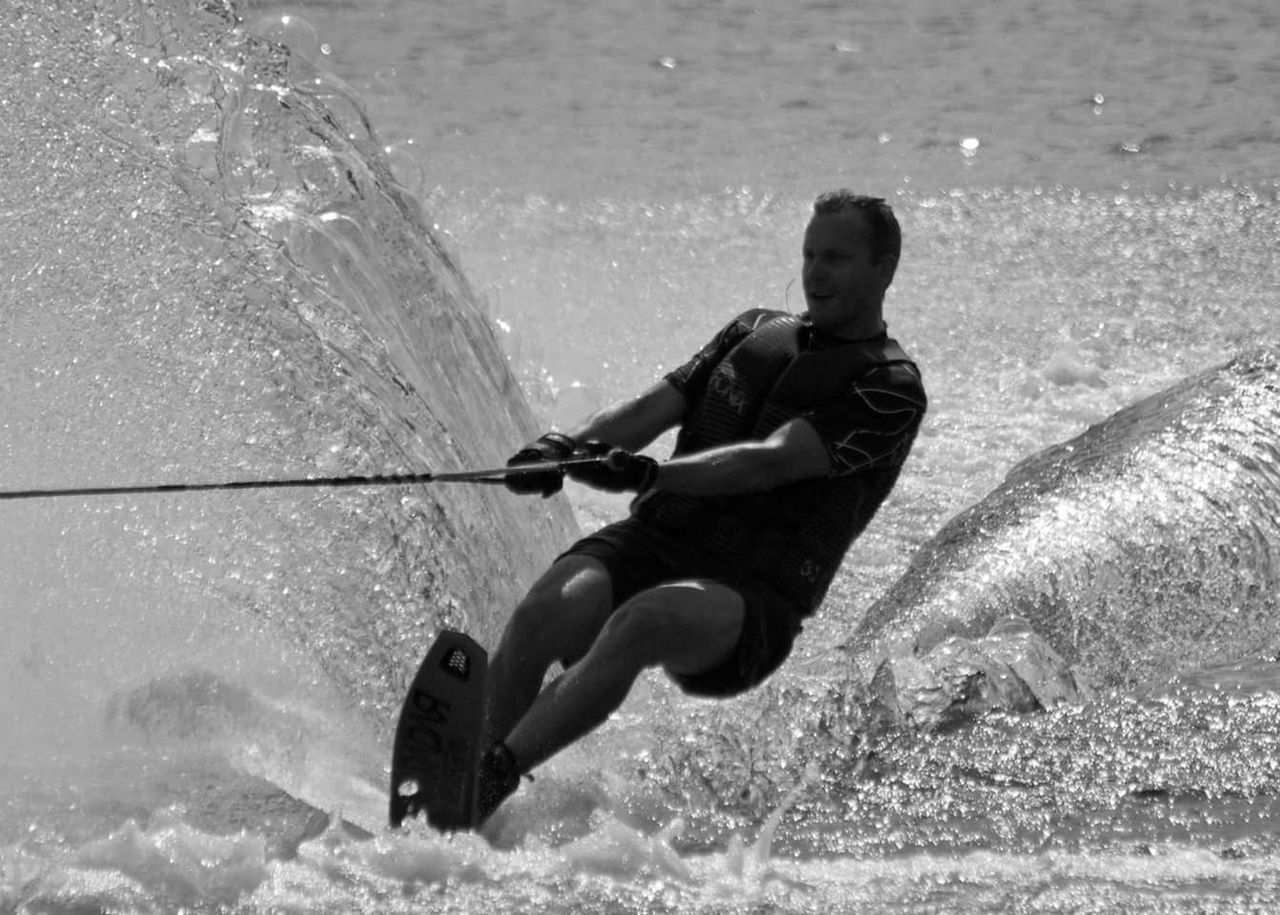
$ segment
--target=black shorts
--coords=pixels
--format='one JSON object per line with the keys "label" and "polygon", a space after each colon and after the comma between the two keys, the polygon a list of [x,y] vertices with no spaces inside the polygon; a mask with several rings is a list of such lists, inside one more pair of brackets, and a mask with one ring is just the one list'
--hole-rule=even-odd
{"label": "black shorts", "polygon": [[801,631],[802,608],[764,582],[712,558],[690,544],[631,518],[609,525],[579,541],[561,555],[589,556],[601,562],[611,576],[614,608],[641,591],[672,580],[695,578],[710,579],[734,589],[744,600],[745,612],[742,632],[732,656],[717,668],[695,675],[669,674],[685,693],[722,698],[737,695],[763,682],[789,655],[796,635]]}

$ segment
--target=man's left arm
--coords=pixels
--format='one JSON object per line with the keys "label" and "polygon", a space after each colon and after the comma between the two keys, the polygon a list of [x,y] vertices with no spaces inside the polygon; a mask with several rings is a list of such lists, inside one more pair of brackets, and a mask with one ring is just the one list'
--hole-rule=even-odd
{"label": "man's left arm", "polygon": [[827,476],[831,469],[831,460],[826,445],[814,425],[804,418],[798,418],[785,423],[764,440],[727,445],[671,459],[658,465],[652,487],[675,493],[699,496],[714,496],[763,491],[803,479]]}
{"label": "man's left arm", "polygon": [[845,475],[903,464],[928,404],[915,367],[900,364],[878,368],[853,385],[845,397],[784,424],[762,441],[744,442],[675,458],[658,465],[649,485],[655,488],[694,496],[713,496],[764,491],[799,480]]}

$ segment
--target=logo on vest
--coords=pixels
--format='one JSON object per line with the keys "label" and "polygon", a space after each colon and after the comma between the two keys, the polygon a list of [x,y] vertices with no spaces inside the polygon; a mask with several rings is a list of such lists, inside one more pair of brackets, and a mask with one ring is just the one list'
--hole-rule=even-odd
{"label": "logo on vest", "polygon": [[708,384],[710,391],[722,399],[737,415],[742,415],[749,405],[750,399],[749,393],[744,389],[736,370],[731,363],[723,362],[710,377]]}
{"label": "logo on vest", "polygon": [[822,570],[821,566],[817,563],[810,559],[805,559],[800,566],[799,573],[802,578],[811,583],[815,583],[819,580]]}

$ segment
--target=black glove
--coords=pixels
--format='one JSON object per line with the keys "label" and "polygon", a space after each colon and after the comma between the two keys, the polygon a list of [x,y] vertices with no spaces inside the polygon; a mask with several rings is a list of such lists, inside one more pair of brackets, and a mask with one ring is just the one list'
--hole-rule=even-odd
{"label": "black glove", "polygon": [[[572,455],[576,447],[574,440],[563,434],[552,432],[543,435],[519,451],[506,462],[508,467],[531,463],[543,463],[564,461]],[[505,485],[511,492],[521,494],[540,493],[545,499],[561,490],[565,471],[558,469],[524,473],[511,473],[504,478]]]}
{"label": "black glove", "polygon": [[613,492],[633,491],[641,494],[654,484],[658,471],[658,462],[649,457],[635,454],[604,442],[589,441],[584,443],[573,454],[573,460],[597,458],[596,462],[576,465],[569,468],[568,473],[572,479],[598,489]]}

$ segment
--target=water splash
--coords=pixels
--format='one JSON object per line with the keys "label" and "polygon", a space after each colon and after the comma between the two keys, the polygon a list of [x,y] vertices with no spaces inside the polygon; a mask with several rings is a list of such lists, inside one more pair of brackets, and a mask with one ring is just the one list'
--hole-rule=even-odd
{"label": "water splash", "polygon": [[[246,29],[232,4],[47,4],[23,0],[1,39],[10,130],[0,140],[6,160],[23,163],[3,175],[4,229],[19,241],[5,265],[24,287],[9,286],[2,327],[9,342],[2,372],[10,415],[2,445],[10,483],[102,483],[460,468],[498,462],[535,428],[483,309],[417,203],[396,183],[361,105],[344,85],[301,53]],[[16,652],[83,675],[70,691],[127,683],[187,659],[221,673],[291,668],[271,655],[305,657],[303,678],[336,685],[351,703],[390,709],[433,628],[460,624],[491,637],[516,591],[572,533],[570,513],[561,499],[536,505],[483,488],[430,489],[235,499],[141,500],[6,509],[8,524],[31,529],[31,542],[59,562],[9,563]],[[86,606],[109,624],[105,642],[76,625]],[[149,620],[160,643],[139,651]]]}
{"label": "water splash", "polygon": [[1027,713],[1044,711],[1065,703],[1082,701],[1092,693],[1091,686],[1021,619],[1011,618],[999,621],[986,636],[976,640],[950,635],[928,649],[886,657],[877,667],[869,686],[867,718],[878,728],[903,726],[929,730],[954,728],[996,712]]}
{"label": "water splash", "polygon": [[916,556],[907,572],[869,611],[845,646],[859,665],[870,657],[926,651],[948,634],[982,635],[1001,615],[1021,615],[1067,659],[1112,684],[1149,680],[1195,666],[1226,660],[1254,646],[1274,644],[1278,627],[1275,598],[1280,577],[1280,449],[1280,352],[1272,348],[1254,351],[1133,405],[1074,439],[1020,463],[995,492],[948,523]]}
{"label": "water splash", "polygon": [[[417,203],[396,184],[357,100],[304,57],[249,32],[231,4],[21,2],[0,37],[0,89],[9,128],[0,134],[0,154],[15,165],[0,175],[0,225],[8,238],[0,316],[6,413],[0,444],[8,485],[157,482],[440,469],[497,462],[534,429],[483,309]],[[566,503],[509,499],[491,487],[6,504],[0,566],[0,727],[6,735],[0,839],[0,908],[155,910],[236,904],[320,830],[335,843],[357,843],[366,810],[380,808],[388,715],[434,629],[452,623],[492,636],[508,603],[574,527]]]}

